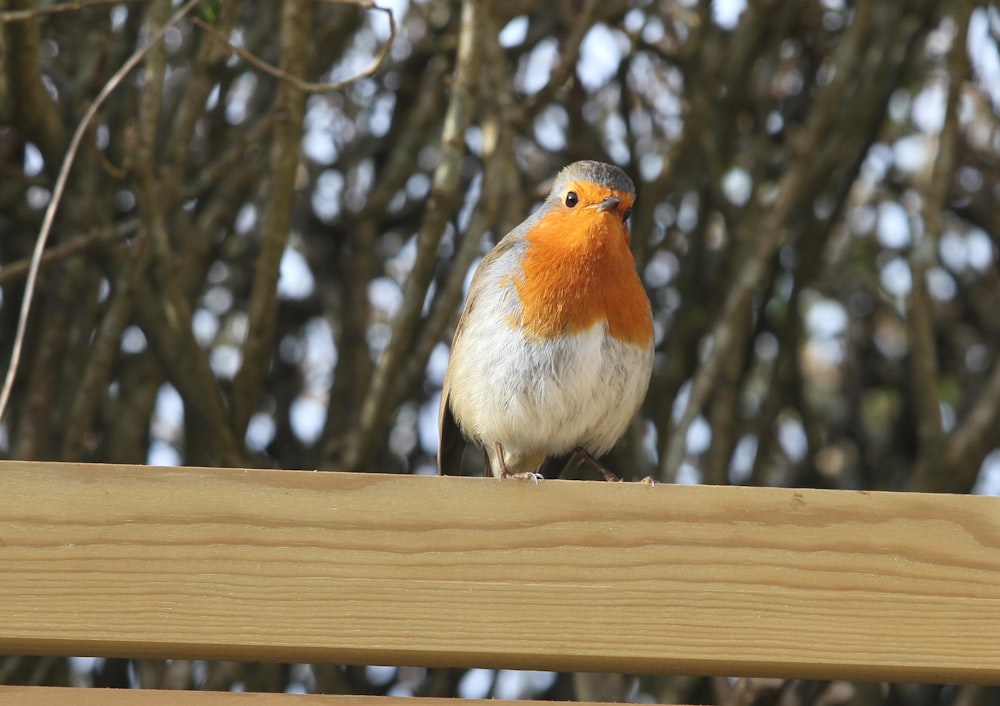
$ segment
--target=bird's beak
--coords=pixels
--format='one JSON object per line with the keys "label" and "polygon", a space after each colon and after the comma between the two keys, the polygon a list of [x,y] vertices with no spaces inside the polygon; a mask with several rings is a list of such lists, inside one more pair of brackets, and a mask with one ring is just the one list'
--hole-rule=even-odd
{"label": "bird's beak", "polygon": [[616,210],[621,200],[615,196],[609,196],[599,203],[594,205],[594,208],[598,210],[607,212]]}

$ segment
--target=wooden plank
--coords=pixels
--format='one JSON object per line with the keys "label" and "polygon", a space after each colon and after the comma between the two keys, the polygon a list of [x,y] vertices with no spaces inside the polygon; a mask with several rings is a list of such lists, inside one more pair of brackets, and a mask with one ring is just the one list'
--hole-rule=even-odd
{"label": "wooden plank", "polygon": [[7,462],[0,465],[0,653],[227,659],[857,679],[1000,683],[1000,503],[991,497],[545,481],[540,483],[412,476]]}
{"label": "wooden plank", "polygon": [[[373,706],[496,706],[497,700],[423,697],[408,697],[286,694],[282,693],[251,693],[161,690],[90,689],[63,687],[0,686],[0,706],[115,706]],[[503,700],[504,706],[544,706],[555,702],[516,700]],[[596,702],[573,702],[582,706],[612,706]]]}
{"label": "wooden plank", "polygon": [[[123,706],[496,706],[497,700],[448,698],[287,694],[160,690],[90,689],[62,687],[0,686],[0,706]],[[503,706],[544,706],[555,702],[504,700]],[[573,702],[582,706],[598,706],[597,702]]]}

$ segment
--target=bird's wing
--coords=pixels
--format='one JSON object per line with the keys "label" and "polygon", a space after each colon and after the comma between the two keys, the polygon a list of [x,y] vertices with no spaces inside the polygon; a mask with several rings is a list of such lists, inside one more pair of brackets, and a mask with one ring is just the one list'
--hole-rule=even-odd
{"label": "bird's wing", "polygon": [[453,415],[447,396],[447,388],[442,393],[442,398],[439,415],[439,427],[440,433],[438,455],[438,475],[460,475],[463,457],[467,443]]}
{"label": "bird's wing", "polygon": [[[457,325],[451,346],[451,358],[444,378],[439,407],[439,430],[438,471],[439,475],[460,475],[463,456],[467,445],[466,440],[454,416],[450,403],[450,392],[455,358],[461,354],[460,346],[465,320],[474,302],[474,290],[470,288],[470,293],[462,314]],[[474,283],[478,270],[473,279]]]}
{"label": "bird's wing", "polygon": [[473,276],[464,308],[457,325],[451,346],[451,359],[444,379],[439,410],[439,431],[438,472],[442,475],[460,475],[462,460],[467,444],[466,440],[450,406],[450,393],[454,361],[458,356],[470,354],[474,355],[475,351],[467,351],[463,345],[463,336],[466,322],[479,301],[488,281],[493,286],[497,285],[497,262],[524,244],[524,238],[518,228],[499,241],[483,259]]}

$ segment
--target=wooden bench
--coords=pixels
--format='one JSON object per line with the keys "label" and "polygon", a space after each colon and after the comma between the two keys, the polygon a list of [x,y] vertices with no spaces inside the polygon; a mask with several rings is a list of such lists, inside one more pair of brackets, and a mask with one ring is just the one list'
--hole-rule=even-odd
{"label": "wooden bench", "polygon": [[[555,481],[541,483],[369,474],[14,462],[0,462],[0,654],[218,659],[618,672],[972,683],[1000,683],[1000,501],[990,497],[731,487],[706,487]],[[0,687],[0,703],[242,705],[339,704],[345,697]],[[381,706],[394,700],[369,698]]]}

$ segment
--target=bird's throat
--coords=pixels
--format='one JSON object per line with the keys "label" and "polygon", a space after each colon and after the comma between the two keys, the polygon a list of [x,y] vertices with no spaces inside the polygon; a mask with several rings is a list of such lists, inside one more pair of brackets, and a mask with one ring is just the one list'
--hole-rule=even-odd
{"label": "bird's throat", "polygon": [[536,227],[527,237],[528,245],[522,264],[522,274],[514,281],[521,304],[518,323],[528,336],[544,339],[581,332],[605,321],[610,335],[618,340],[644,346],[652,341],[653,333],[649,302],[636,271],[634,260],[628,248],[628,236],[624,226],[598,221],[590,228],[561,228],[558,222]]}

